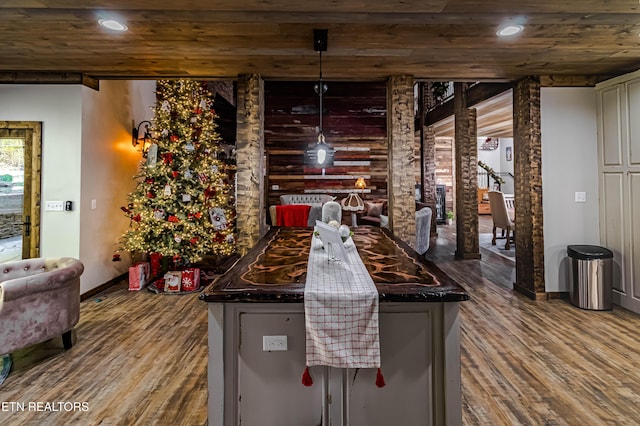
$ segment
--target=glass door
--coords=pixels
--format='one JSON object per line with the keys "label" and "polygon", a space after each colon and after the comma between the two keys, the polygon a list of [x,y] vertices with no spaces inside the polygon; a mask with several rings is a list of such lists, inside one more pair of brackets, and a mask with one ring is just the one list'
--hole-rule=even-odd
{"label": "glass door", "polygon": [[29,258],[39,257],[40,233],[40,192],[41,170],[41,122],[6,122],[0,121],[0,263]]}
{"label": "glass door", "polygon": [[0,137],[0,263],[10,261],[23,259],[23,220],[24,198],[25,150],[25,138]]}

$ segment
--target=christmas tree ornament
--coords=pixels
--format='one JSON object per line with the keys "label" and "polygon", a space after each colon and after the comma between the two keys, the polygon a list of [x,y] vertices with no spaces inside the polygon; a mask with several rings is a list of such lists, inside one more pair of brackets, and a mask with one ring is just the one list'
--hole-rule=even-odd
{"label": "christmas tree ornament", "polygon": [[153,167],[157,164],[158,146],[155,142],[149,146],[149,148],[147,151],[147,156],[146,163],[147,167]]}
{"label": "christmas tree ornament", "polygon": [[227,228],[227,221],[225,213],[222,208],[214,208],[210,210],[210,215],[212,223],[214,230],[222,230]]}
{"label": "christmas tree ornament", "polygon": [[172,192],[171,186],[168,183],[164,188],[164,195],[166,196],[170,196]]}
{"label": "christmas tree ornament", "polygon": [[185,202],[190,202],[191,200],[191,195],[189,194],[182,194],[182,201]]}
{"label": "christmas tree ornament", "polygon": [[164,220],[165,216],[165,213],[164,209],[155,209],[154,212],[154,218],[158,220]]}
{"label": "christmas tree ornament", "polygon": [[191,143],[189,143],[185,145],[185,150],[188,152],[193,152],[195,149],[194,145]]}

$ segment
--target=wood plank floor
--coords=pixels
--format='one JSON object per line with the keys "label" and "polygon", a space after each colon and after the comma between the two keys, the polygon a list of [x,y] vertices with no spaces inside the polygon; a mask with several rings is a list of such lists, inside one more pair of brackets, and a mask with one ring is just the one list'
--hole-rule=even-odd
{"label": "wood plank floor", "polygon": [[[575,425],[640,424],[640,361],[637,334],[640,329],[640,316],[618,308],[608,312],[582,311],[561,300],[534,302],[510,290],[515,263],[482,248],[482,260],[453,260],[453,227],[442,226],[428,256],[469,291],[472,300],[461,304],[463,424],[468,425]],[[61,340],[54,340],[13,354],[14,369],[0,389],[0,403],[23,402],[86,402],[88,410],[72,412],[58,411],[22,412],[0,405],[0,425],[206,425],[207,378],[206,305],[194,296],[160,296],[144,291],[130,294],[123,282],[105,292],[82,303],[80,321],[75,332],[78,341],[71,350],[64,352]]]}

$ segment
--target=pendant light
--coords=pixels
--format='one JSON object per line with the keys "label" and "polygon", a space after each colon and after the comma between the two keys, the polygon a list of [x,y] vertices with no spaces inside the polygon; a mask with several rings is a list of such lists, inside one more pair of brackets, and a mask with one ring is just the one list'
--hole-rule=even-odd
{"label": "pendant light", "polygon": [[319,81],[314,88],[319,97],[319,129],[317,143],[314,148],[315,154],[315,164],[322,167],[322,168],[333,165],[333,157],[334,153],[332,148],[326,143],[324,134],[323,133],[323,96],[327,89],[327,85],[323,83],[322,76],[322,52],[327,50],[328,29],[314,29],[314,50],[319,53]]}

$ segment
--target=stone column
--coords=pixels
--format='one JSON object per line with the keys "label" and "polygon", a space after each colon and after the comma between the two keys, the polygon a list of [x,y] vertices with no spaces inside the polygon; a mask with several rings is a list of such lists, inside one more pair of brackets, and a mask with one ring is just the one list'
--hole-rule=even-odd
{"label": "stone column", "polygon": [[388,180],[388,193],[389,227],[392,232],[402,240],[414,247],[416,242],[415,229],[415,215],[414,136],[414,102],[413,77],[404,75],[390,77],[387,86],[387,112],[389,143],[388,152],[389,175]]}
{"label": "stone column", "polygon": [[258,74],[238,75],[237,100],[237,140],[236,149],[237,171],[237,193],[236,202],[238,239],[237,243],[238,253],[242,256],[257,243],[266,230],[264,199],[264,174],[264,82]]}
{"label": "stone column", "polygon": [[432,210],[431,231],[431,236],[437,236],[436,219],[436,142],[435,129],[431,126],[424,128],[424,138],[422,147],[423,157],[423,180],[422,184],[424,201]]}
{"label": "stone column", "polygon": [[544,241],[543,234],[541,134],[540,125],[541,121],[540,110],[540,82],[538,77],[526,77],[515,84],[513,113],[514,139],[515,213],[516,217],[515,232],[516,258],[516,281],[513,288],[533,299],[546,299],[544,280]]}
{"label": "stone column", "polygon": [[480,259],[479,244],[478,221],[477,182],[477,143],[476,110],[466,108],[466,83],[454,83],[455,140],[455,175],[456,219],[457,247],[455,257],[461,259]]}

